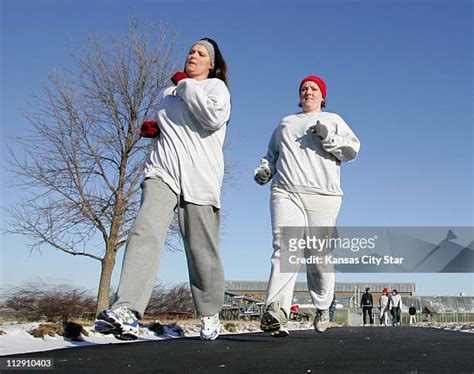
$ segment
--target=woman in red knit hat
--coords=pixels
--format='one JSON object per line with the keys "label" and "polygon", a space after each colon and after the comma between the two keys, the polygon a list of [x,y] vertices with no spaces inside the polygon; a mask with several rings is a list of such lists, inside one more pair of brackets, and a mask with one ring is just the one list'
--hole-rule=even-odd
{"label": "woman in red knit hat", "polygon": [[[282,247],[282,227],[297,227],[309,229],[323,235],[331,236],[332,229],[335,225],[342,201],[342,190],[340,186],[340,163],[354,160],[360,148],[360,142],[348,125],[338,114],[323,112],[326,102],[326,83],[318,76],[308,76],[301,81],[299,86],[300,112],[283,118],[271,137],[266,155],[262,159],[254,174],[255,181],[262,186],[272,179],[271,198],[271,210],[273,241],[272,265],[266,298],[266,309],[261,322],[261,329],[272,333],[273,336],[287,336],[288,332],[285,326],[290,309],[294,287],[300,266],[291,266],[280,259],[288,256],[288,250]],[[332,264],[306,264],[308,286],[316,311],[314,326],[317,332],[324,332],[329,324],[329,308],[333,299],[335,276]]]}
{"label": "woman in red knit hat", "polygon": [[380,312],[380,324],[383,324],[384,326],[388,326],[389,322],[389,318],[391,307],[391,305],[388,288],[384,288],[380,297],[379,301],[378,308]]}

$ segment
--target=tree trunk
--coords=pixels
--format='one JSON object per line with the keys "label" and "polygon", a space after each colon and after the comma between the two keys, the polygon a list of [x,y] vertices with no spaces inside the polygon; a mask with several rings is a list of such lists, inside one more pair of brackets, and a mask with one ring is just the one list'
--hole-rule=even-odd
{"label": "tree trunk", "polygon": [[106,253],[101,263],[101,274],[98,293],[97,302],[97,307],[96,312],[98,313],[101,311],[110,307],[110,291],[112,272],[113,271],[116,259],[116,255],[115,248],[112,247],[111,243],[106,243]]}

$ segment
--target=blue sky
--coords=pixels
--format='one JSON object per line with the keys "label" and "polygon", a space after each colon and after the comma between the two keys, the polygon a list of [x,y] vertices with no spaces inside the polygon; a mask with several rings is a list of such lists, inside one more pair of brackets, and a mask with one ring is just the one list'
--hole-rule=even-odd
{"label": "blue sky", "polygon": [[[228,136],[227,160],[238,164],[237,186],[224,188],[222,205],[226,214],[222,250],[227,279],[266,280],[270,269],[271,241],[269,211],[269,188],[257,186],[252,179],[252,172],[266,148],[271,133],[281,117],[297,111],[299,81],[308,74],[324,77],[328,87],[326,110],[340,114],[361,139],[362,147],[356,162],[342,166],[342,185],[345,195],[338,224],[349,226],[473,226],[473,34],[473,6],[471,1],[404,1],[390,2],[370,1],[193,1],[40,1],[1,0],[1,107],[2,163],[9,138],[28,131],[29,125],[19,112],[29,95],[39,91],[40,84],[54,67],[70,67],[69,46],[84,46],[89,33],[104,35],[108,32],[124,32],[130,12],[172,25],[179,34],[179,47],[183,52],[197,39],[207,35],[217,41],[228,63],[233,110]],[[1,241],[1,286],[5,287],[41,277],[95,289],[99,278],[99,263],[90,259],[78,259],[46,248],[40,253],[31,253],[22,237],[2,236]],[[419,294],[474,294],[473,275],[407,274],[340,274],[339,281],[416,281]],[[157,278],[164,283],[187,281],[184,253],[165,252]],[[1,207],[9,207],[20,197],[20,192],[8,186],[8,176],[2,171]],[[116,285],[121,264],[113,274]]]}

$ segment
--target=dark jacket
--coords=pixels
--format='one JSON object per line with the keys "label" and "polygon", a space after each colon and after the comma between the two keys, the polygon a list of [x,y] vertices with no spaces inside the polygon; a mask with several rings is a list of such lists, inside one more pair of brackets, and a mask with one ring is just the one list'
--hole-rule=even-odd
{"label": "dark jacket", "polygon": [[373,307],[373,299],[372,294],[366,292],[366,293],[363,294],[361,301],[361,307]]}
{"label": "dark jacket", "polygon": [[414,307],[410,307],[409,310],[409,315],[416,315],[416,308]]}

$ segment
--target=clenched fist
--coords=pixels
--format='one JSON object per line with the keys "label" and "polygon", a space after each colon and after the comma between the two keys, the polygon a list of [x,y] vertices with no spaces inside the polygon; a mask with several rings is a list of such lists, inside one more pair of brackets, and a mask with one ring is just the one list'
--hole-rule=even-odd
{"label": "clenched fist", "polygon": [[157,121],[153,120],[146,120],[148,121],[144,121],[141,127],[140,136],[146,138],[154,138],[158,136],[160,132],[160,129],[158,125]]}
{"label": "clenched fist", "polygon": [[254,180],[260,185],[262,185],[267,184],[271,177],[271,172],[269,169],[265,168],[261,168],[255,173],[254,178]]}

